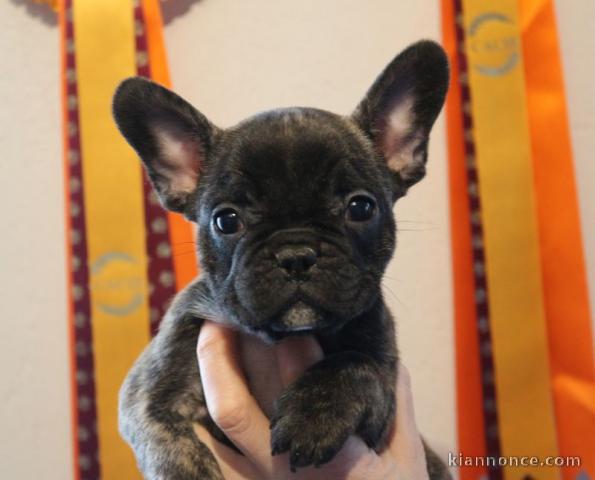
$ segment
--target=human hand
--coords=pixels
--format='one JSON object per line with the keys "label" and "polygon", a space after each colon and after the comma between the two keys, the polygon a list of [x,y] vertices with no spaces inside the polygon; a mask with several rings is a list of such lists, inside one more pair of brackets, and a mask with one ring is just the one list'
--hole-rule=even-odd
{"label": "human hand", "polygon": [[[237,333],[212,322],[205,322],[201,330],[197,350],[200,372],[208,410],[217,425],[244,455],[240,455],[211,437],[203,427],[197,427],[197,434],[216,456],[225,478],[229,480],[326,480],[330,479],[355,480],[428,480],[424,448],[415,422],[410,377],[403,365],[399,365],[396,392],[397,408],[394,429],[388,445],[380,455],[367,447],[362,440],[355,436],[351,436],[337,455],[328,463],[318,468],[313,467],[303,468],[294,473],[289,470],[288,454],[271,456],[269,422],[249,390],[239,362]],[[309,367],[323,358],[322,350],[314,338],[309,336],[289,338],[280,342],[275,351],[282,382],[286,387]]]}

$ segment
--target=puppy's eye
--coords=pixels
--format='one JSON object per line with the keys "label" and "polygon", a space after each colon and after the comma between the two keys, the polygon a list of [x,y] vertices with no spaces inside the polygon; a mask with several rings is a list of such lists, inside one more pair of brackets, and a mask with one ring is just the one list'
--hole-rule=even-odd
{"label": "puppy's eye", "polygon": [[374,214],[376,206],[375,201],[370,197],[363,195],[356,195],[349,200],[346,213],[346,216],[349,221],[358,222],[363,222],[371,219]]}
{"label": "puppy's eye", "polygon": [[230,208],[227,208],[217,213],[214,217],[214,223],[217,229],[222,233],[227,235],[236,233],[243,228],[243,224],[238,212]]}

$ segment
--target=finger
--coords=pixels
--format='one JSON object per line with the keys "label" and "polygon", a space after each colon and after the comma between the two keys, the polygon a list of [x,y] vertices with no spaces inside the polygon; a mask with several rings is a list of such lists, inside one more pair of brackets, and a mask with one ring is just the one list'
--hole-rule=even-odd
{"label": "finger", "polygon": [[420,479],[427,478],[427,473],[425,452],[419,431],[416,423],[410,374],[406,368],[399,363],[396,390],[396,406],[395,431],[389,445],[389,449],[394,456],[397,463],[406,475],[406,478],[413,478]]}
{"label": "finger", "polygon": [[197,347],[197,352],[203,389],[208,410],[214,421],[234,444],[255,464],[264,468],[269,468],[271,464],[269,422],[250,393],[238,359],[237,333],[211,322],[205,322],[201,329]]}
{"label": "finger", "polygon": [[[398,375],[396,389],[396,394],[399,407],[396,412],[397,422],[401,429],[403,434],[419,436],[415,415],[412,388],[411,377],[409,371],[403,364],[399,364],[398,369]],[[397,429],[399,432],[399,427]]]}
{"label": "finger", "polygon": [[299,377],[306,370],[311,366],[320,361],[324,356],[321,348],[316,339],[312,336],[289,337],[283,340],[276,346],[275,350],[280,374],[283,385],[287,386]]}

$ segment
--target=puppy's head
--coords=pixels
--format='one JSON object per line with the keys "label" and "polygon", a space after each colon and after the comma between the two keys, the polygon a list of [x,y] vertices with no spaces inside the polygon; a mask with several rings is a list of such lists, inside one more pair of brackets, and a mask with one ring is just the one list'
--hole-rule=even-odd
{"label": "puppy's head", "polygon": [[441,47],[425,40],[406,49],[387,66],[350,117],[310,108],[281,109],[258,114],[227,130],[219,129],[183,99],[157,84],[138,78],[128,79],[119,86],[114,99],[114,115],[121,132],[140,156],[164,207],[184,214],[199,225],[198,248],[203,271],[222,313],[237,326],[271,341],[296,332],[331,332],[370,308],[380,297],[382,275],[395,247],[395,225],[392,213],[393,203],[424,176],[430,130],[442,106],[448,83],[447,61]]}

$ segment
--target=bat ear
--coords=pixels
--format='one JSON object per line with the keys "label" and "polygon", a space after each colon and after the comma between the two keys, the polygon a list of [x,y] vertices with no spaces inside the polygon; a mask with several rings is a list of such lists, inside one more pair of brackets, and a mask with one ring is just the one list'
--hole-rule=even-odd
{"label": "bat ear", "polygon": [[410,186],[419,181],[425,174],[429,133],[443,105],[448,86],[449,76],[448,61],[443,49],[437,44],[431,41],[421,41],[412,45],[396,56],[375,81],[351,117],[372,141],[389,168],[394,174],[399,196],[404,194]]}
{"label": "bat ear", "polygon": [[186,101],[171,91],[155,83],[140,77],[135,77],[126,80],[120,84],[115,93],[113,101],[113,115],[122,134],[139,155],[146,169],[161,202],[167,209],[192,216],[190,199],[207,164],[207,157],[219,130]]}

